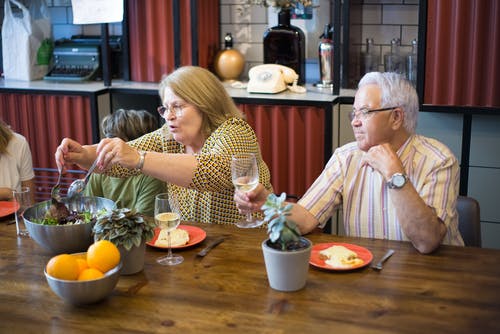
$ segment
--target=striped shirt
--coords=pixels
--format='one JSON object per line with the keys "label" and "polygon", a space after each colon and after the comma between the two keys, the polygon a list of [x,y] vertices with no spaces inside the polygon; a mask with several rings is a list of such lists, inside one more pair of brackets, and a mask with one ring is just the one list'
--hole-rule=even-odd
{"label": "striped shirt", "polygon": [[[272,191],[268,167],[262,159],[259,145],[255,133],[246,121],[236,118],[232,118],[227,120],[222,124],[208,137],[203,146],[200,153],[196,155],[198,165],[188,188],[181,187],[167,182],[168,191],[171,196],[175,196],[180,204],[181,218],[186,221],[192,221],[204,223],[234,223],[240,220],[245,216],[240,215],[234,201],[234,188],[232,181],[230,164],[232,155],[244,152],[252,152],[256,154],[259,170],[259,180],[267,189]],[[140,150],[169,153],[185,153],[185,147],[174,140],[167,126],[166,126],[127,143],[131,146]],[[138,174],[136,170],[130,170],[116,165],[106,174],[114,176],[123,177]]]}
{"label": "striped shirt", "polygon": [[[375,238],[408,241],[400,225],[393,206],[385,179],[380,173],[369,166],[360,164],[365,153],[358,148],[357,143],[353,142],[345,145],[336,150],[322,173],[298,202],[319,220],[321,228],[342,204],[344,228],[348,236]],[[418,135],[413,135],[401,146],[397,153],[403,164],[405,171],[410,181],[426,204],[433,209],[438,217],[443,221],[447,228],[447,232],[442,244],[465,245],[458,230],[458,215],[456,209],[456,202],[458,194],[459,172],[458,162],[451,151],[443,144],[436,140]]]}

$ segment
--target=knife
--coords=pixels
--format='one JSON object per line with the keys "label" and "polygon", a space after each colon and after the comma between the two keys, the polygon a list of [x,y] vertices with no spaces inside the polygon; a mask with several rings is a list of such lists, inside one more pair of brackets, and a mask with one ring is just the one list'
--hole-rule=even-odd
{"label": "knife", "polygon": [[203,257],[212,249],[221,243],[225,240],[225,237],[220,237],[214,240],[206,246],[206,247],[196,254],[199,257]]}

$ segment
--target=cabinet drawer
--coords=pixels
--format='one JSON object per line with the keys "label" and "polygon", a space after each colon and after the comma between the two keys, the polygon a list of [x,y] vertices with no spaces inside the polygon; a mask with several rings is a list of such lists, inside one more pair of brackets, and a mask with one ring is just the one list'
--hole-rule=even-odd
{"label": "cabinet drawer", "polygon": [[450,148],[460,163],[461,160],[461,151],[463,120],[463,115],[459,114],[448,114],[429,112],[420,112],[418,120],[417,133],[429,137],[436,139],[440,141]]}
{"label": "cabinet drawer", "polygon": [[500,223],[500,213],[498,197],[499,197],[500,183],[500,169],[490,168],[470,167],[469,172],[468,195],[477,199],[480,203],[481,217],[481,221],[496,222]]}
{"label": "cabinet drawer", "polygon": [[471,140],[470,163],[471,166],[492,167],[500,168],[500,154],[498,154],[500,145],[500,133],[498,130],[500,127],[500,116],[496,115],[474,115],[472,118]]}
{"label": "cabinet drawer", "polygon": [[500,223],[495,223],[481,222],[481,230],[482,248],[491,248],[500,249]]}
{"label": "cabinet drawer", "polygon": [[327,130],[326,125],[326,112],[324,108],[312,106],[275,105],[254,105],[240,104],[239,107],[246,116],[246,120],[254,129],[260,145],[263,158],[271,171],[271,182],[276,193],[285,192],[290,195],[301,197],[322,171],[325,164]]}

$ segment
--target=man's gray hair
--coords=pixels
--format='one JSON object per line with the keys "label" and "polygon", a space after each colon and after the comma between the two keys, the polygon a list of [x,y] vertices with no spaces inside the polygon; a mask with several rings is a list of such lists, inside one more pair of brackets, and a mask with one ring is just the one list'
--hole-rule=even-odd
{"label": "man's gray hair", "polygon": [[393,72],[371,72],[364,75],[361,79],[358,85],[358,89],[365,85],[374,84],[381,88],[382,95],[380,108],[391,107],[396,106],[401,108],[405,114],[403,127],[411,134],[415,133],[418,118],[419,104],[417,92],[411,83],[401,75]]}

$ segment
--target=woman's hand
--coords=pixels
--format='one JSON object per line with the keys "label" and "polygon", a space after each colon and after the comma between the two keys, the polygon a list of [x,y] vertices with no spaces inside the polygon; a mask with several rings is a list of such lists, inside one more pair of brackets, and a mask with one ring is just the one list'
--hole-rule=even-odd
{"label": "woman's hand", "polygon": [[238,209],[240,213],[245,214],[249,212],[251,213],[257,211],[259,211],[270,193],[263,185],[259,183],[256,188],[251,191],[247,192],[243,192],[235,189],[234,198],[235,202]]}
{"label": "woman's hand", "polygon": [[125,168],[132,169],[136,168],[140,159],[140,155],[136,149],[131,147],[125,142],[118,138],[107,138],[102,140],[98,145],[96,150],[97,156],[97,165],[101,170],[105,170],[110,166],[114,164],[118,164]]}
{"label": "woman's hand", "polygon": [[88,148],[83,146],[76,141],[68,138],[64,138],[61,143],[57,148],[55,154],[55,158],[58,169],[62,170],[66,167],[68,167],[72,164],[76,164],[83,168],[87,168],[93,161],[93,157]]}

